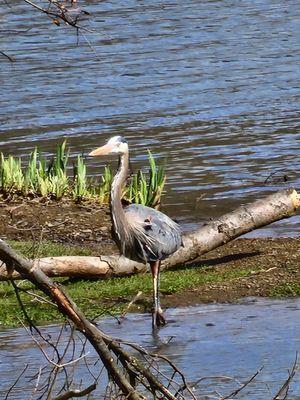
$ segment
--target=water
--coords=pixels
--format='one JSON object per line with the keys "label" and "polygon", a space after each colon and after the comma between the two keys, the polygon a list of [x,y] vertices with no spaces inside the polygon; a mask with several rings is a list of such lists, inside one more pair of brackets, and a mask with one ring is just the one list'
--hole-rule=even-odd
{"label": "water", "polygon": [[[168,325],[159,331],[158,338],[151,335],[151,320],[148,314],[129,314],[120,326],[115,319],[110,318],[102,321],[100,325],[106,333],[140,344],[149,350],[168,356],[183,371],[191,385],[195,385],[196,393],[201,396],[212,395],[215,389],[224,395],[229,394],[233,389],[240,386],[236,381],[245,382],[262,367],[264,367],[256,378],[237,398],[247,400],[271,400],[287,376],[295,360],[296,354],[300,350],[299,327],[300,298],[281,301],[252,298],[235,304],[213,304],[187,308],[167,309]],[[28,398],[36,381],[28,382],[29,377],[36,373],[41,365],[45,365],[45,360],[30,338],[25,334],[23,329],[10,329],[0,332],[0,372],[1,376],[0,387],[0,397],[3,398],[7,389],[14,381],[26,363],[30,362],[30,366],[12,392],[12,398],[16,400]],[[300,399],[300,378],[298,373],[291,384],[288,399],[295,400]],[[98,364],[94,365],[95,355],[91,349],[85,349],[88,353],[87,361],[94,372],[102,367]],[[78,371],[76,383],[81,379],[88,385],[90,378],[84,369]],[[223,376],[234,378],[235,382],[219,379],[207,379],[195,384],[200,378]],[[44,328],[53,335],[59,331],[56,326]]]}
{"label": "water", "polygon": [[[188,0],[184,2],[141,0],[107,2],[89,1],[86,7],[93,17],[81,23],[96,32],[84,34],[92,45],[92,49],[80,34],[78,47],[75,32],[64,26],[58,27],[25,5],[19,3],[11,9],[3,4],[0,16],[2,25],[6,30],[1,30],[1,49],[16,59],[16,63],[11,63],[1,57],[0,149],[6,153],[25,154],[36,145],[50,152],[58,142],[67,137],[74,156],[82,151],[86,153],[114,134],[124,134],[129,139],[133,169],[145,164],[148,147],[161,162],[166,158],[168,179],[163,209],[188,227],[206,218],[218,216],[240,205],[287,186],[299,184],[300,117],[299,110],[299,29],[300,5],[298,0],[283,2],[278,0],[236,1]],[[286,222],[275,225],[260,234],[278,236],[298,235],[300,219],[296,217]],[[103,165],[97,160],[89,160],[89,174],[98,174]],[[278,171],[279,182],[263,183],[273,171]],[[285,173],[289,180],[286,184],[280,179]]]}

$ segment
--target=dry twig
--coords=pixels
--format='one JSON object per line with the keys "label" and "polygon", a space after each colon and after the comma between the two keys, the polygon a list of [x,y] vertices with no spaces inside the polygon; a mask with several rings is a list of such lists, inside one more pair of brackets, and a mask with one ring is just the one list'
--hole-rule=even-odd
{"label": "dry twig", "polygon": [[288,377],[281,387],[280,388],[273,399],[274,400],[286,400],[287,398],[288,393],[290,384],[296,373],[297,369],[298,357],[298,353],[296,353],[296,355],[294,363],[292,367],[291,371],[287,372],[289,373]]}

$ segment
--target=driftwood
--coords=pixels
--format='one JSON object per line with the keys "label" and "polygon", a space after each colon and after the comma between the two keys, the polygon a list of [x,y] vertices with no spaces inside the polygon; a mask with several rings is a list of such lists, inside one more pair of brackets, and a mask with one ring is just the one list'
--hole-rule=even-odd
{"label": "driftwood", "polygon": [[[162,269],[179,266],[192,261],[198,257],[246,233],[274,222],[292,216],[300,206],[300,197],[296,190],[292,189],[285,189],[277,192],[265,198],[239,208],[218,218],[206,223],[194,232],[184,235],[183,240],[184,246],[162,263]],[[99,255],[99,257],[70,256],[66,257],[53,257],[37,259],[33,261],[34,266],[42,270],[47,276],[56,277],[61,276],[93,278],[105,278],[113,276],[122,276],[145,271],[147,267],[143,264],[129,260],[121,256],[103,256]],[[7,280],[7,275],[5,265],[0,268],[0,280]],[[13,272],[13,278],[17,279],[21,277],[18,272]]]}

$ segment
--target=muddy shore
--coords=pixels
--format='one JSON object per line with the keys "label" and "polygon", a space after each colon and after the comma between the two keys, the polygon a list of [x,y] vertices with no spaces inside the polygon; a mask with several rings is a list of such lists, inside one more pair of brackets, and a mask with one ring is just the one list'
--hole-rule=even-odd
{"label": "muddy shore", "polygon": [[[225,282],[205,284],[187,291],[170,294],[162,293],[162,299],[163,305],[169,307],[190,305],[205,302],[217,301],[222,302],[235,300],[245,296],[261,296],[280,295],[282,287],[292,288],[300,282],[300,238],[268,238],[250,239],[240,238],[206,254],[197,260],[197,265],[203,265],[208,270],[233,271],[237,269],[243,269],[252,272],[246,277],[234,278]],[[108,207],[91,204],[77,205],[69,201],[45,203],[37,201],[16,201],[8,203],[0,202],[0,237],[4,239],[11,239],[20,241],[29,240],[47,240],[64,244],[89,248],[93,254],[111,254],[117,251],[110,234],[110,220]],[[286,293],[293,296],[292,289]]]}

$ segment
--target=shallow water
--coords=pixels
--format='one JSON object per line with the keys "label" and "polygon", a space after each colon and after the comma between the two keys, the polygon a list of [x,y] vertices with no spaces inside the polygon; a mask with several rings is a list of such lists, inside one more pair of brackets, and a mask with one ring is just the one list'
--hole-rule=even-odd
{"label": "shallow water", "polygon": [[[118,325],[115,319],[105,319],[99,324],[104,331],[117,337],[138,343],[149,350],[168,356],[185,374],[191,385],[203,377],[228,376],[244,382],[263,366],[263,369],[252,383],[240,393],[238,399],[264,400],[272,399],[282,383],[287,377],[287,371],[291,368],[300,349],[299,328],[300,299],[274,300],[249,298],[235,304],[212,304],[186,308],[169,309],[166,314],[169,322],[155,338],[151,333],[151,323],[150,316],[146,314],[129,314],[122,324]],[[23,329],[9,329],[0,332],[0,372],[1,376],[0,387],[0,398],[4,396],[6,390],[19,374],[25,363],[30,362],[29,368],[14,389],[11,399],[24,400],[27,387],[29,393],[34,382],[28,383],[28,377],[32,376],[45,361]],[[195,386],[197,394],[205,398],[217,390],[225,396],[240,384],[223,379],[206,379]],[[300,377],[298,372],[291,385],[288,400],[295,400],[300,398]],[[89,348],[88,362],[93,367],[95,356]],[[55,336],[58,332],[58,327],[52,326],[45,329]],[[79,371],[76,379],[83,378],[87,383],[90,379]],[[97,364],[96,369],[101,367]]]}
{"label": "shallow water", "polygon": [[[92,18],[81,23],[90,29],[96,29],[95,33],[85,33],[93,48],[80,35],[78,47],[75,33],[63,26],[59,28],[24,5],[18,3],[15,10],[3,5],[0,16],[2,25],[9,29],[1,32],[1,49],[16,59],[16,63],[10,63],[1,57],[0,150],[6,153],[24,154],[37,145],[49,152],[57,143],[67,136],[74,154],[89,151],[112,135],[124,133],[130,142],[133,169],[145,164],[148,147],[162,161],[167,158],[168,183],[164,202],[165,210],[188,227],[199,221],[219,215],[249,201],[291,184],[299,184],[300,117],[299,110],[299,27],[300,1],[259,0],[248,2],[207,0],[203,1],[189,0],[184,2],[137,0],[127,2],[113,0],[108,2],[89,1],[86,8],[92,13]],[[260,232],[265,235],[297,235],[299,228],[300,218],[295,218]],[[98,160],[89,160],[89,174],[99,174],[101,165]],[[274,171],[278,171],[268,186],[264,184],[265,179]],[[289,182],[282,182],[282,177],[286,174]]]}

